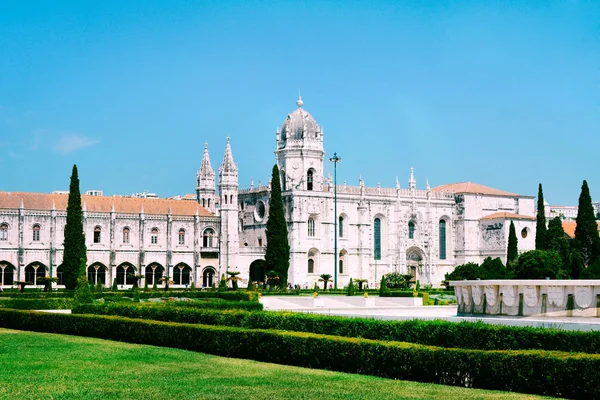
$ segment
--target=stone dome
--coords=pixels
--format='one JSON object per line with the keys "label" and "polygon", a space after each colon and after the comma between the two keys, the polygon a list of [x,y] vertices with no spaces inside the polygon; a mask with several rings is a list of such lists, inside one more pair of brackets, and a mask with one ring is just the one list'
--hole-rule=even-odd
{"label": "stone dome", "polygon": [[318,138],[321,132],[321,128],[320,127],[312,116],[312,115],[302,108],[303,102],[300,96],[297,102],[298,108],[287,116],[281,127],[281,136],[282,140],[291,139]]}

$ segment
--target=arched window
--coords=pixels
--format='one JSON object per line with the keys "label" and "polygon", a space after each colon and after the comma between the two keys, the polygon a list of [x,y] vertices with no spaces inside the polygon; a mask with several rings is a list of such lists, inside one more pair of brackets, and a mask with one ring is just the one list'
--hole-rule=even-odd
{"label": "arched window", "polygon": [[344,274],[344,266],[347,265],[347,252],[344,248],[341,252],[340,250],[338,257],[339,257],[338,262],[338,273],[340,274]]}
{"label": "arched window", "polygon": [[93,243],[101,243],[101,228],[100,226],[96,226],[94,229]]}
{"label": "arched window", "polygon": [[310,237],[314,237],[315,235],[315,222],[313,218],[309,218],[308,223],[308,236]]}
{"label": "arched window", "polygon": [[40,225],[37,224],[33,226],[33,232],[32,239],[34,241],[40,241]]}
{"label": "arched window", "polygon": [[414,239],[415,227],[415,226],[414,222],[410,221],[408,225],[409,233],[409,239]]}
{"label": "arched window", "polygon": [[234,204],[233,198],[233,194],[231,195],[230,196],[230,204]]}
{"label": "arched window", "polygon": [[213,247],[213,240],[215,233],[213,229],[212,228],[208,228],[204,231],[203,236],[203,247]]}
{"label": "arched window", "polygon": [[202,206],[205,207],[206,207],[206,199],[202,199]]}
{"label": "arched window", "polygon": [[224,197],[224,204],[228,204],[228,200],[227,195],[222,196]]}
{"label": "arched window", "polygon": [[1,224],[0,227],[0,241],[7,241],[8,239],[8,225],[6,224]]}
{"label": "arched window", "polygon": [[376,260],[380,260],[381,258],[381,221],[378,217],[374,221],[374,259]]}
{"label": "arched window", "polygon": [[179,264],[173,268],[173,280],[175,285],[181,285],[190,284],[191,268],[184,264]]}
{"label": "arched window", "polygon": [[319,267],[319,250],[315,248],[311,248],[308,252],[307,256],[308,258],[308,272],[309,274],[313,274],[318,273]]}
{"label": "arched window", "polygon": [[442,219],[442,220],[439,221],[439,257],[442,261],[446,259],[446,221]]}
{"label": "arched window", "polygon": [[123,228],[123,243],[126,244],[130,243],[130,230],[128,227],[124,227],[126,228]]}
{"label": "arched window", "polygon": [[156,228],[152,228],[151,233],[151,244],[157,244],[158,242],[158,229]]}
{"label": "arched window", "polygon": [[62,264],[58,266],[56,270],[57,274],[58,281],[57,284],[60,285],[64,285],[64,277],[63,275],[64,269]]}
{"label": "arched window", "polygon": [[338,222],[338,236],[341,237],[339,238],[344,237],[344,220],[343,216],[340,216]]}
{"label": "arched window", "polygon": [[180,245],[184,245],[185,243],[185,231],[184,229],[180,229],[178,235],[178,244]]}
{"label": "arched window", "polygon": [[313,171],[311,168],[307,173],[307,190],[312,191],[313,189]]}
{"label": "arched window", "polygon": [[163,267],[156,263],[153,263],[145,267],[145,277],[147,285],[158,285],[163,275]]}

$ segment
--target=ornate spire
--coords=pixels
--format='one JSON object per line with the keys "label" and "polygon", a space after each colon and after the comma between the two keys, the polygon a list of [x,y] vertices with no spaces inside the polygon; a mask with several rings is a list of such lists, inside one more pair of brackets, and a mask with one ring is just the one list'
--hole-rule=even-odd
{"label": "ornate spire", "polygon": [[302,107],[303,105],[303,101],[301,96],[299,94],[299,97],[296,103],[298,107]]}
{"label": "ornate spire", "polygon": [[210,176],[214,176],[214,171],[211,166],[209,154],[208,149],[208,144],[206,141],[204,144],[204,152],[202,161],[200,169],[200,175],[204,177]]}
{"label": "ornate spire", "polygon": [[414,175],[414,169],[412,166],[410,169],[409,189],[416,189],[416,181]]}
{"label": "ornate spire", "polygon": [[223,160],[219,170],[220,174],[223,173],[237,173],[237,167],[234,161],[231,149],[230,141],[230,137],[228,135],[227,139],[227,143]]}
{"label": "ornate spire", "polygon": [[396,189],[400,189],[400,185],[398,177],[396,177]]}
{"label": "ornate spire", "polygon": [[430,190],[430,186],[427,178],[426,181],[426,190],[428,191]]}

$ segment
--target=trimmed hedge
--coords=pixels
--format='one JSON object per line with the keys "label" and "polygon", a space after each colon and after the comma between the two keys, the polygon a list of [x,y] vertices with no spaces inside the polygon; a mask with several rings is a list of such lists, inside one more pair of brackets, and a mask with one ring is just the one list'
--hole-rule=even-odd
{"label": "trimmed hedge", "polygon": [[5,292],[0,292],[0,298],[20,298],[25,299],[58,298],[73,298],[74,294],[74,291],[61,291],[43,292],[38,289],[32,289],[28,291],[27,289],[22,293],[17,290],[9,290],[11,289],[3,291]]}
{"label": "trimmed hedge", "polygon": [[556,396],[596,398],[600,396],[600,355],[537,351],[487,351],[444,348],[397,342],[388,342],[302,333],[171,323],[102,316],[53,314],[11,310],[0,310],[0,327],[54,333],[76,335],[198,351],[221,356],[243,358],[266,362],[379,376],[389,378],[459,386]]}
{"label": "trimmed hedge", "polygon": [[[205,309],[226,310],[235,309],[251,311],[262,311],[264,307],[260,302],[225,301],[220,299],[205,299],[207,300],[195,301],[168,301],[164,303],[157,303],[166,305],[170,307],[182,307],[198,309]],[[221,300],[219,301],[206,301],[208,300]]]}
{"label": "trimmed hedge", "polygon": [[73,298],[57,298],[37,299],[21,298],[17,299],[9,298],[9,299],[0,299],[0,308],[8,308],[26,310],[42,310],[65,309],[71,309],[73,306]]}
{"label": "trimmed hedge", "polygon": [[382,340],[399,341],[450,348],[490,350],[517,350],[534,349],[573,352],[600,353],[600,331],[564,331],[555,329],[493,325],[480,322],[459,322],[412,320],[397,321],[342,317],[288,312],[250,312],[238,310],[225,311],[188,308],[179,308],[175,311],[165,308],[110,304],[112,305],[87,305],[75,306],[72,311],[75,314],[88,314],[111,315],[176,322],[231,326],[252,329],[273,329]]}
{"label": "trimmed hedge", "polygon": [[[140,299],[177,297],[184,298],[193,298],[197,299],[206,298],[219,298],[230,301],[258,301],[258,293],[254,292],[236,291],[225,292],[207,291],[192,290],[186,291],[176,291],[170,290],[166,292],[163,290],[159,290],[155,291],[140,291]],[[119,297],[133,297],[133,291],[110,291],[112,292],[94,293],[96,298]]]}

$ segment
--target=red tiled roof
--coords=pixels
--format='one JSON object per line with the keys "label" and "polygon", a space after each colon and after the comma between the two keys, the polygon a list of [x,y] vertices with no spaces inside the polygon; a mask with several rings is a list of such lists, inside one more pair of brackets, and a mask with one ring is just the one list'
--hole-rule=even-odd
{"label": "red tiled roof", "polygon": [[[562,226],[564,231],[570,238],[574,238],[575,236],[575,230],[577,225],[575,221],[562,221]],[[600,221],[597,221],[598,226],[598,230],[600,233]]]}
{"label": "red tiled roof", "polygon": [[[122,213],[140,213],[143,205],[143,210],[145,214],[168,214],[170,210],[172,215],[194,216],[197,212],[199,216],[213,216],[212,213],[195,202],[190,201],[148,198],[136,198],[82,195],[82,207],[85,205],[87,212],[111,212],[114,206],[115,212]],[[25,209],[38,210],[51,210],[54,206],[56,210],[66,210],[68,199],[68,195],[64,194],[53,194],[18,192],[0,192],[0,209],[19,209],[22,203]]]}
{"label": "red tiled roof", "polygon": [[517,219],[532,220],[536,220],[536,217],[525,215],[518,214],[514,213],[504,212],[495,212],[497,213],[490,214],[485,216],[481,218],[481,220],[496,219]]}
{"label": "red tiled roof", "polygon": [[467,193],[490,195],[503,196],[516,197],[520,195],[496,189],[475,183],[471,182],[459,182],[461,183],[447,184],[443,185],[432,188],[432,191],[437,192]]}

